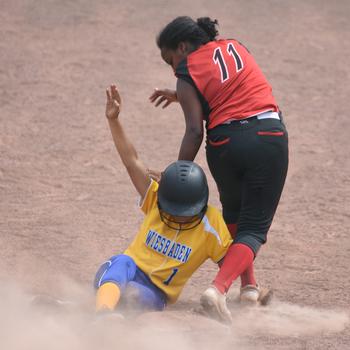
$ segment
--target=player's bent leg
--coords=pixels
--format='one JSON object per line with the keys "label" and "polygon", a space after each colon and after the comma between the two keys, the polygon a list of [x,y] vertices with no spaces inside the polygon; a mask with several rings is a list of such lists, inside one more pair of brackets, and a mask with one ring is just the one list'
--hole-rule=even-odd
{"label": "player's bent leg", "polygon": [[144,311],[163,311],[166,305],[166,301],[164,297],[150,288],[142,284],[138,283],[132,280],[128,285],[125,293],[127,309],[135,311],[135,310]]}
{"label": "player's bent leg", "polygon": [[117,305],[120,299],[121,293],[119,286],[116,284],[111,282],[107,282],[102,285],[98,289],[96,295],[96,310],[97,312],[104,311],[113,311]]}
{"label": "player's bent leg", "polygon": [[105,262],[99,269],[95,278],[94,285],[97,290],[96,297],[96,311],[114,310],[120,299],[121,295],[124,291],[128,283],[134,278],[136,271],[136,265],[130,257],[126,255],[117,255]]}
{"label": "player's bent leg", "polygon": [[167,299],[165,293],[156,286],[150,279],[141,269],[137,267],[133,280],[129,282],[127,289],[126,296],[126,304],[133,309],[137,308],[140,310],[147,310],[160,311],[164,309],[167,303]]}

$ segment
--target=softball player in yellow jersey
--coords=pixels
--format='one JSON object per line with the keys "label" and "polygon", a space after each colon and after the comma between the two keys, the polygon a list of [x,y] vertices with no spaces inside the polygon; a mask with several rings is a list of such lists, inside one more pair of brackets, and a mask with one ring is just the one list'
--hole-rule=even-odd
{"label": "softball player in yellow jersey", "polygon": [[107,91],[106,114],[116,148],[122,160],[136,189],[141,196],[140,207],[145,215],[144,220],[138,233],[131,244],[122,254],[114,256],[104,263],[98,271],[95,278],[96,298],[96,311],[115,310],[119,301],[128,290],[133,290],[134,301],[136,292],[138,306],[145,309],[162,310],[167,304],[176,302],[186,282],[202,263],[209,258],[218,263],[224,256],[232,242],[228,229],[219,211],[207,204],[208,198],[208,187],[206,178],[202,169],[193,162],[185,161],[178,161],[169,165],[163,173],[159,184],[150,178],[147,169],[139,159],[136,151],[124,132],[118,117],[121,103],[120,95],[113,84]]}

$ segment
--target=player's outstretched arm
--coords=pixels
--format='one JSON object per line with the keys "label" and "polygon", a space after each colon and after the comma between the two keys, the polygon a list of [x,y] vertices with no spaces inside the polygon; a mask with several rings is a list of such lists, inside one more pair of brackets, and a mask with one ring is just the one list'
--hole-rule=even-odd
{"label": "player's outstretched arm", "polygon": [[122,161],[127,170],[132,181],[141,198],[144,198],[151,181],[146,168],[142,162],[138,157],[136,150],[130,140],[126,135],[120,122],[119,117],[121,106],[121,98],[115,85],[111,85],[106,91],[107,98],[106,107],[106,116],[108,120],[114,143]]}

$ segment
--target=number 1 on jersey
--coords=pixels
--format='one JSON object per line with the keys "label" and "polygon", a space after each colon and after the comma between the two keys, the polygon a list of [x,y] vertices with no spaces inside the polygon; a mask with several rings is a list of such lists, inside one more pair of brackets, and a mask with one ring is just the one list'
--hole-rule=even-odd
{"label": "number 1 on jersey", "polygon": [[[224,56],[222,52],[220,47],[217,47],[214,51],[213,55],[213,59],[214,63],[219,65],[220,70],[221,74],[221,81],[222,83],[229,79],[229,73],[228,68],[225,61]],[[235,62],[236,69],[236,73],[237,73],[243,69],[243,62],[240,56],[232,43],[228,43],[227,46],[227,53],[231,56],[232,56]]]}
{"label": "number 1 on jersey", "polygon": [[230,42],[227,46],[227,50],[228,54],[232,56],[234,58],[236,66],[236,71],[237,73],[243,69],[243,64],[242,60],[240,56],[236,50],[233,44],[231,43]]}
{"label": "number 1 on jersey", "polygon": [[174,277],[178,271],[179,270],[178,268],[174,268],[173,271],[169,277],[164,281],[162,282],[166,285],[169,285],[171,281]]}
{"label": "number 1 on jersey", "polygon": [[229,78],[228,71],[226,64],[224,60],[222,52],[220,47],[218,47],[214,50],[213,59],[215,64],[219,64],[219,66],[221,73],[221,80],[222,84],[224,82]]}

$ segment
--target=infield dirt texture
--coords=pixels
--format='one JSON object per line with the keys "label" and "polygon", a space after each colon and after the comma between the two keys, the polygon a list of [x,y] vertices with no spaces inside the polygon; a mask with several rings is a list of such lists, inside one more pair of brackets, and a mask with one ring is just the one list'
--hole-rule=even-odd
{"label": "infield dirt texture", "polygon": [[[256,0],[176,1],[0,0],[0,346],[2,350],[58,349],[78,350],[109,349],[243,349],[350,349],[350,280],[349,276],[350,256],[350,166],[349,162],[350,108],[350,2],[346,0],[325,1],[319,0],[300,1]],[[266,243],[256,261],[256,273],[260,284],[274,287],[276,298],[268,308],[243,309],[230,300],[234,321],[232,329],[227,329],[215,322],[192,314],[190,308],[198,306],[199,297],[215,275],[216,265],[206,263],[187,285],[178,303],[163,314],[146,314],[131,322],[92,323],[93,295],[91,282],[98,265],[111,255],[122,252],[137,231],[143,217],[137,206],[137,196],[114,148],[104,115],[106,86],[113,82],[118,84],[124,103],[121,118],[142,159],[150,168],[161,169],[176,158],[184,129],[184,121],[179,105],[172,105],[164,110],[155,108],[147,101],[154,87],[175,87],[175,79],[171,70],[161,59],[155,40],[158,31],[177,15],[208,16],[219,19],[221,36],[239,39],[251,50],[273,87],[275,96],[284,114],[290,137],[290,167],[284,192]],[[30,299],[39,292],[89,305],[66,313],[58,313],[29,306]],[[196,160],[207,172],[210,184],[210,202],[219,207],[217,190],[209,173],[203,146]],[[230,294],[234,299],[239,286],[236,281]]]}

